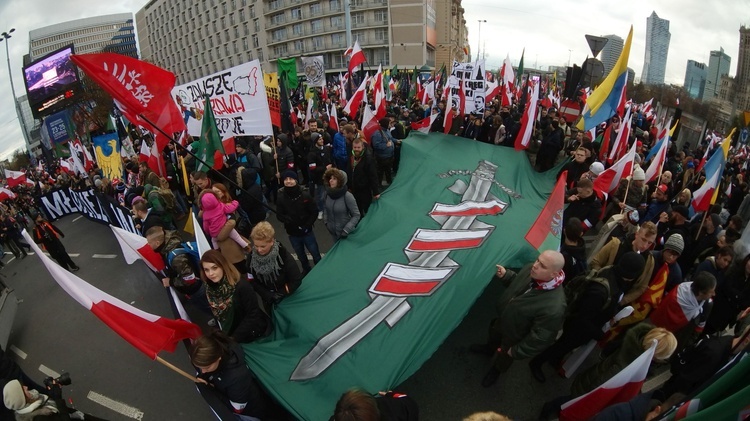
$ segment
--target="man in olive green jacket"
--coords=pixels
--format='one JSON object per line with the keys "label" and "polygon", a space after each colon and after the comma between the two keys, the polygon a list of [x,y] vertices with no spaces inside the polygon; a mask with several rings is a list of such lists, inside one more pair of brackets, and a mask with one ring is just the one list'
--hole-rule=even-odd
{"label": "man in olive green jacket", "polygon": [[534,263],[526,266],[517,274],[497,264],[496,277],[506,287],[497,304],[498,317],[491,322],[487,343],[471,345],[470,350],[476,353],[493,356],[493,365],[482,380],[482,386],[488,387],[495,383],[501,374],[508,370],[513,361],[533,357],[554,342],[563,322],[566,304],[564,293],[562,289],[564,258],[558,251],[544,251]]}

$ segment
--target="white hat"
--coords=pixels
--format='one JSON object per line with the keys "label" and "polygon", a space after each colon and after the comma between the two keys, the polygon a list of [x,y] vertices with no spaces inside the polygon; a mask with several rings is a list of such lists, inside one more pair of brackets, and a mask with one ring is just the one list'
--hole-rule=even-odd
{"label": "white hat", "polygon": [[601,162],[595,162],[590,165],[589,169],[594,175],[599,176],[604,170],[604,166]]}
{"label": "white hat", "polygon": [[633,181],[645,181],[645,172],[639,167],[638,167],[634,170],[633,174],[633,178],[632,176]]}
{"label": "white hat", "polygon": [[22,408],[26,405],[26,397],[20,382],[16,378],[7,383],[3,389],[3,400],[6,407],[11,410],[18,410]]}

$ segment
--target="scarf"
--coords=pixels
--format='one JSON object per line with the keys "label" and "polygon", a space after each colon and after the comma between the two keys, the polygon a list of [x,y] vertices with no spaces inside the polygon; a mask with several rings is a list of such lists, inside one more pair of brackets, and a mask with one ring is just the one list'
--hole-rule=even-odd
{"label": "scarf", "polygon": [[222,330],[229,329],[232,325],[234,314],[233,297],[235,289],[234,285],[230,284],[225,275],[219,283],[215,283],[210,281],[206,282],[206,294],[212,312],[220,324]]}
{"label": "scarf", "polygon": [[55,401],[50,401],[48,396],[40,393],[33,389],[29,389],[29,392],[33,400],[32,402],[28,404],[24,407],[15,412],[20,415],[24,415],[29,414],[43,407],[47,409],[45,413],[39,415],[46,415],[59,412],[54,402]]}
{"label": "scarf", "polygon": [[336,187],[337,188],[332,188],[328,185],[325,186],[326,191],[328,196],[335,200],[343,196],[347,191],[346,183],[342,186]]}
{"label": "scarf", "polygon": [[359,155],[359,157],[353,150],[352,152],[351,163],[352,171],[354,170],[365,154],[365,153],[364,149]]}
{"label": "scarf", "polygon": [[253,248],[251,256],[250,268],[255,277],[260,281],[267,285],[273,284],[278,278],[281,269],[282,261],[279,251],[279,241],[275,241],[269,253],[263,256],[257,253],[257,249]]}
{"label": "scarf", "polygon": [[533,280],[534,282],[533,288],[539,290],[552,290],[558,287],[562,284],[565,279],[565,275],[562,270],[559,275],[548,281]]}

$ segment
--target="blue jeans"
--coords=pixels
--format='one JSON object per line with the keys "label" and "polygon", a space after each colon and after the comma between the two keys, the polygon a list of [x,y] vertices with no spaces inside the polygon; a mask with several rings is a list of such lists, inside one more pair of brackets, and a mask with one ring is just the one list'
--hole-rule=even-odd
{"label": "blue jeans", "polygon": [[310,233],[300,236],[288,236],[294,250],[297,255],[302,267],[303,271],[307,272],[311,269],[309,261],[305,252],[305,247],[309,251],[313,258],[314,263],[317,264],[321,259],[318,245],[314,233],[311,231]]}
{"label": "blue jeans", "polygon": [[316,201],[317,207],[319,212],[324,212],[325,210],[326,190],[323,184],[310,184],[312,194]]}

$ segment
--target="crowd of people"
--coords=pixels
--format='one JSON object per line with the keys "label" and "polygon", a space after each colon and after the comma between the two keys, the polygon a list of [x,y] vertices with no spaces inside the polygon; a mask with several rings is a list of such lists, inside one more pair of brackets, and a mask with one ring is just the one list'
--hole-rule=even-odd
{"label": "crowd of people", "polygon": [[[146,163],[124,156],[122,176],[109,179],[95,166],[88,174],[70,173],[51,162],[25,171],[34,187],[15,187],[17,197],[0,204],[0,234],[6,247],[21,259],[29,249],[19,232],[34,220],[34,237],[65,269],[78,270],[60,242],[62,232],[42,216],[37,199],[55,188],[96,189],[104,199],[131,209],[137,230],[166,262],[162,285],[176,288],[192,306],[210,316],[210,332],[196,341],[189,352],[200,384],[209,386],[234,413],[261,419],[285,418],[284,412],[269,398],[246,365],[238,346],[271,334],[274,307],[297,290],[308,272],[322,259],[313,225],[322,222],[334,241],[345,241],[398,171],[401,147],[415,122],[438,113],[431,130],[503,147],[512,147],[520,129],[522,105],[501,106],[498,98],[486,104],[483,112],[463,116],[440,101],[406,101],[396,96],[375,130],[366,135],[359,125],[361,110],[354,116],[344,115],[333,127],[327,110],[336,97],[331,91],[306,124],[300,119],[292,132],[268,137],[239,137],[220,170],[198,171],[199,163],[183,148],[170,143],[163,153],[167,173],[158,176]],[[616,136],[624,123],[616,115],[594,134],[578,131],[554,109],[541,108],[528,156],[540,173],[558,167],[568,186],[560,250],[542,252],[536,261],[516,271],[498,264],[495,278],[505,286],[486,342],[471,346],[470,351],[493,359],[481,384],[490,388],[515,360],[528,360],[532,378],[545,383],[547,365],[559,370],[572,350],[595,339],[602,349],[602,361],[576,375],[571,390],[544,406],[543,417],[557,413],[561,403],[594,389],[656,343],[655,366],[700,348],[713,371],[704,364],[672,364],[673,378],[689,377],[692,381],[671,381],[649,396],[642,412],[620,419],[641,420],[670,406],[706,379],[747,341],[740,341],[750,313],[750,255],[736,253],[741,233],[750,218],[747,172],[742,157],[729,157],[721,191],[731,184],[731,196],[722,194],[709,211],[695,213],[689,204],[693,192],[702,186],[706,174],[696,170],[708,144],[670,146],[663,172],[655,180],[645,181],[648,150],[656,145],[656,125],[651,117],[637,111],[628,143],[637,143],[636,169],[611,195],[594,189],[594,182],[610,163],[601,137]],[[337,403],[334,421],[374,419],[418,419],[418,409],[411,399],[387,390],[377,399],[361,391],[348,391]],[[214,249],[200,255],[180,230],[190,212],[196,213]],[[282,244],[268,219],[272,213],[285,229],[292,251]],[[149,134],[131,130],[136,151],[140,142],[153,142]],[[191,191],[184,191],[181,164],[186,166]],[[612,317],[629,305],[632,313],[615,323]],[[456,113],[450,128],[443,128],[444,112]],[[721,335],[733,327],[736,341]],[[713,340],[721,344],[708,348],[703,345]],[[399,411],[405,418],[385,415]]]}

